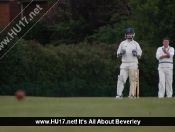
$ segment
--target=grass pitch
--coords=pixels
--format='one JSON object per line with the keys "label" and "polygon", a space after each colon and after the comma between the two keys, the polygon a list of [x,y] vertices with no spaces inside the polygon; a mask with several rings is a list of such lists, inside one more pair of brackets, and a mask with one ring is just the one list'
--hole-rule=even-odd
{"label": "grass pitch", "polygon": [[[38,97],[27,97],[23,100],[19,101],[14,98],[16,97],[10,96],[0,96],[0,116],[7,117],[91,117],[89,116],[96,117],[170,117],[175,116],[175,98],[166,98],[160,99],[155,97],[134,99],[125,98],[117,100],[114,98],[100,98],[102,97],[96,98],[87,97],[77,98],[60,98]],[[175,132],[175,127],[122,127],[115,126],[111,127],[107,126],[101,127],[94,127],[90,126],[86,127],[81,126],[75,127],[67,126],[69,127],[51,127],[45,127],[47,126],[39,127],[27,126],[25,127],[0,127],[0,132],[24,132],[22,131],[29,132],[59,132],[70,132],[68,131],[75,132],[79,131],[88,132],[109,132],[118,131],[123,132],[127,131],[132,132],[136,131],[141,132],[164,132],[168,130],[170,132]]]}

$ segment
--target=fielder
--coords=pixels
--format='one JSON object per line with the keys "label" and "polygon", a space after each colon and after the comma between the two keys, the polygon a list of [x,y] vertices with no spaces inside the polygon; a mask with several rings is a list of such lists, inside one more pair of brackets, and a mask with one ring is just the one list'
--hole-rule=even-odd
{"label": "fielder", "polygon": [[165,94],[165,88],[166,90],[166,94],[168,98],[171,98],[173,93],[172,85],[173,79],[173,60],[174,52],[174,48],[169,46],[169,38],[164,38],[163,41],[163,46],[158,48],[156,53],[156,57],[158,61],[159,60],[158,70],[159,76],[159,81],[158,88],[159,86],[158,96],[159,98],[163,98]]}
{"label": "fielder", "polygon": [[122,97],[122,93],[124,89],[124,84],[125,84],[127,79],[129,75],[129,70],[132,69],[138,69],[138,58],[141,58],[142,52],[142,51],[139,44],[135,41],[133,40],[135,33],[133,28],[129,28],[127,29],[126,30],[125,36],[126,40],[122,42],[121,42],[117,51],[117,57],[121,56],[122,58],[122,64],[120,66],[120,75],[118,75],[117,88],[117,92],[116,99],[121,99]]}

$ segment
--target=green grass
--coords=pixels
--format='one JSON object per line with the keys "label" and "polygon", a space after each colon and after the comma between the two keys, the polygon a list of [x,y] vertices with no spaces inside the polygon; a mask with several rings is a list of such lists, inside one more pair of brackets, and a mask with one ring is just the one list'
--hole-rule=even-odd
{"label": "green grass", "polygon": [[[42,117],[42,116],[47,117],[91,117],[89,116],[96,117],[165,117],[163,116],[170,117],[175,116],[175,98],[165,98],[161,99],[157,98],[146,98],[132,99],[124,98],[120,100],[117,100],[113,98],[92,98],[88,97],[78,98],[60,98],[38,97],[27,97],[21,101],[16,100],[14,96],[0,96],[0,116],[11,117]],[[168,132],[175,132],[175,127],[117,127],[119,126],[113,127],[82,127],[84,126],[78,127],[45,127],[47,126],[39,127],[32,127],[26,126],[28,127],[0,127],[0,132],[13,132],[11,131],[21,132],[25,131],[26,132],[70,132],[68,131],[75,132],[111,132],[116,131],[123,132],[127,131],[132,132],[136,131],[141,132],[146,132],[150,131],[155,132],[164,132],[168,130]]]}

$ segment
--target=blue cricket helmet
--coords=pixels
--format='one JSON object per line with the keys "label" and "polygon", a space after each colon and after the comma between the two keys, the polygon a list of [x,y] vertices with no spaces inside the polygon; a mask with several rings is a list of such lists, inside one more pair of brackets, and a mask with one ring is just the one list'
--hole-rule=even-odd
{"label": "blue cricket helmet", "polygon": [[127,28],[126,30],[126,34],[134,34],[135,33],[133,28]]}
{"label": "blue cricket helmet", "polygon": [[[135,34],[135,32],[133,28],[127,28],[125,34],[125,38],[127,39],[131,39],[132,40],[134,38]],[[127,37],[127,34],[133,34],[133,36],[131,37]]]}

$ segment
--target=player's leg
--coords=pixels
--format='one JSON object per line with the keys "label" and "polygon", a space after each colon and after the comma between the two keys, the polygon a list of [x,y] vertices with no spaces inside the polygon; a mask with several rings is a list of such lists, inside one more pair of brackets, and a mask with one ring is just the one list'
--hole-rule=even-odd
{"label": "player's leg", "polygon": [[173,70],[169,70],[167,71],[166,72],[165,77],[166,81],[165,79],[166,85],[166,93],[167,97],[170,97],[168,98],[172,97],[173,91],[172,86],[173,74]]}
{"label": "player's leg", "polygon": [[164,71],[159,69],[158,71],[159,73],[159,81],[158,88],[159,86],[158,96],[159,98],[163,98],[165,93],[165,75]]}
{"label": "player's leg", "polygon": [[128,73],[129,75],[128,70],[127,68],[121,68],[120,71],[120,75],[118,75],[117,88],[117,94],[116,98],[121,98],[122,97],[122,93],[124,89],[124,84],[125,84],[128,77]]}

